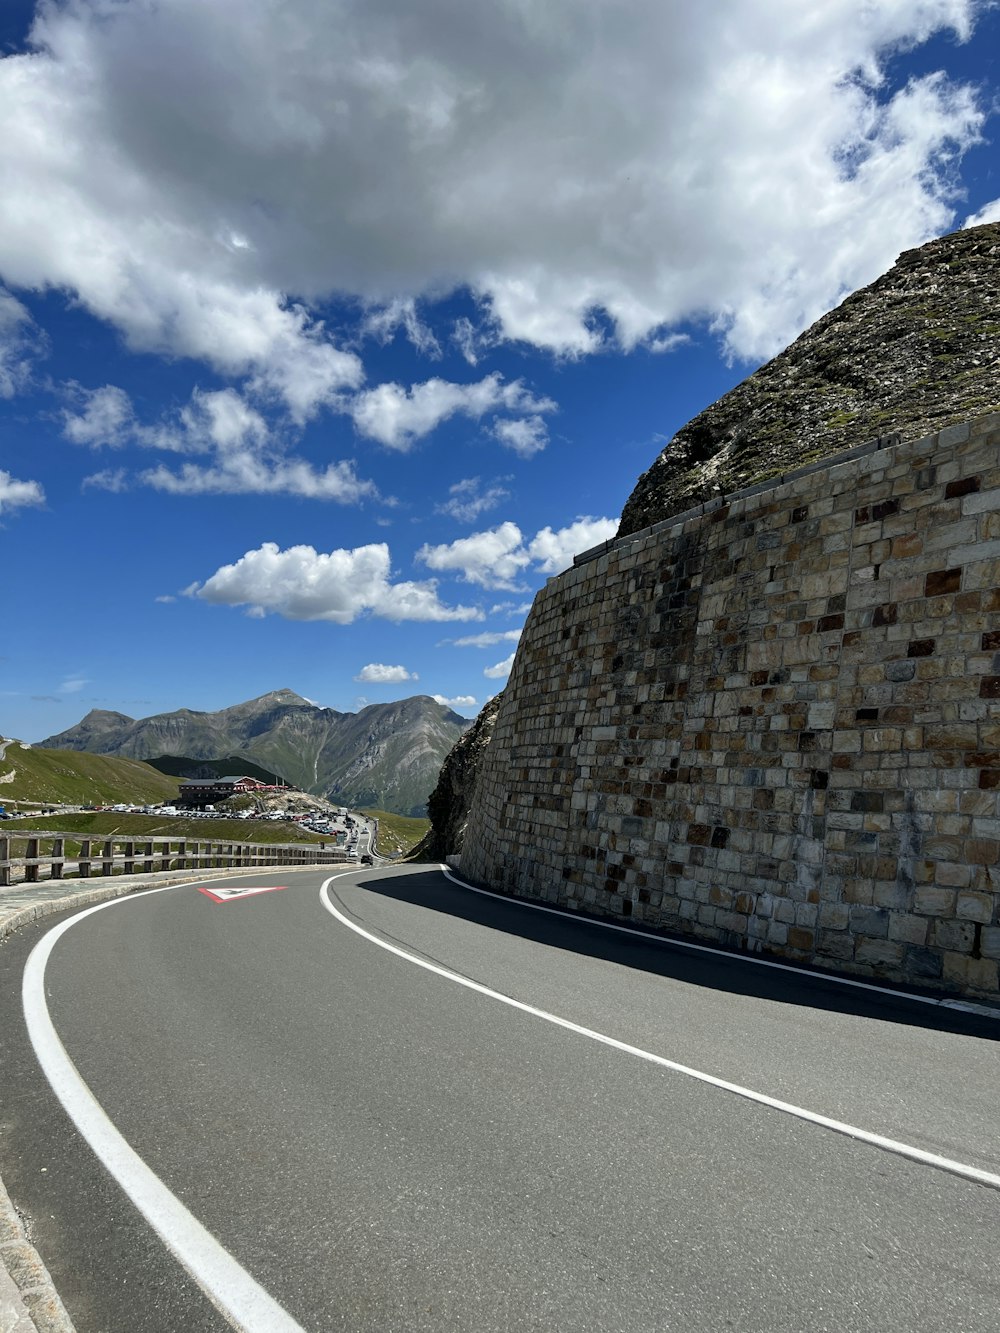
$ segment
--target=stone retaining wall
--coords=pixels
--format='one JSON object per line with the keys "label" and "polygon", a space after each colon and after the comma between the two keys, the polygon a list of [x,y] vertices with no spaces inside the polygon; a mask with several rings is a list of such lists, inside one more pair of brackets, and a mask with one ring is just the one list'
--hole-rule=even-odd
{"label": "stone retaining wall", "polygon": [[911,442],[870,447],[692,516],[633,535],[549,582],[534,602],[477,785],[461,861],[462,873],[497,888],[833,968],[997,998],[1000,932],[1000,415]]}

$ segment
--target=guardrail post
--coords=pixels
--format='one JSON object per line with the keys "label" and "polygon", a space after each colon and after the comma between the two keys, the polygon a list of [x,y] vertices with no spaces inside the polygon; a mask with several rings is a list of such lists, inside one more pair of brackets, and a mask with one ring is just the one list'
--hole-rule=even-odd
{"label": "guardrail post", "polygon": [[134,859],[135,853],[135,844],[131,841],[126,841],[124,845],[124,854],[125,858],[123,870],[124,874],[129,875],[134,873],[135,863]]}
{"label": "guardrail post", "polygon": [[182,870],[187,868],[186,864],[187,854],[187,844],[186,840],[181,840],[178,845],[177,853],[178,861],[178,869]]}
{"label": "guardrail post", "polygon": [[102,863],[102,876],[113,876],[114,866],[114,843],[112,839],[108,839],[104,843]]}
{"label": "guardrail post", "polygon": [[62,879],[63,875],[64,861],[64,845],[65,841],[62,837],[53,839],[51,853],[50,877],[57,880]]}
{"label": "guardrail post", "polygon": [[146,841],[144,845],[144,858],[143,869],[146,874],[153,872],[153,841]]}
{"label": "guardrail post", "polygon": [[81,840],[81,844],[78,865],[78,875],[82,878],[86,878],[90,877],[91,870],[92,850],[92,840],[86,838]]}
{"label": "guardrail post", "polygon": [[0,836],[0,887],[8,887],[11,883],[10,850],[10,845],[11,841],[9,836]]}
{"label": "guardrail post", "polygon": [[169,871],[171,858],[170,853],[170,839],[158,839],[161,848],[160,867],[160,871]]}
{"label": "guardrail post", "polygon": [[[35,837],[29,837],[26,842],[25,882],[37,882],[39,877],[39,868],[37,861],[39,854],[39,839]],[[33,859],[35,864],[27,863]]]}

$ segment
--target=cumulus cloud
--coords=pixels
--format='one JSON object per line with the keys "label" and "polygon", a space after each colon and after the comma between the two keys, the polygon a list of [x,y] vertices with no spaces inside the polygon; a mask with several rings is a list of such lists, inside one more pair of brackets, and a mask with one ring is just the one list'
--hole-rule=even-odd
{"label": "cumulus cloud", "polygon": [[371,683],[399,683],[419,679],[418,674],[410,672],[403,666],[386,665],[378,663],[371,663],[364,666],[358,674],[353,677],[356,682]]}
{"label": "cumulus cloud", "polygon": [[975,213],[967,217],[963,225],[966,228],[994,222],[1000,221],[1000,197],[985,205]]}
{"label": "cumulus cloud", "polygon": [[267,461],[250,452],[226,455],[214,466],[204,467],[189,463],[174,471],[163,464],[139,473],[139,480],[152,488],[175,495],[246,494],[280,494],[352,504],[378,495],[373,482],[359,478],[351,461],[334,463],[321,470],[302,460]]}
{"label": "cumulus cloud", "polygon": [[497,481],[483,488],[480,477],[462,479],[449,487],[449,499],[436,507],[436,512],[449,516],[461,522],[473,522],[483,513],[495,508],[504,500],[510,497],[510,492]]}
{"label": "cumulus cloud", "polygon": [[291,620],[349,624],[365,613],[393,621],[456,621],[482,619],[482,612],[476,607],[443,605],[438,598],[436,581],[391,583],[390,578],[390,553],[385,543],[322,553],[305,544],[281,550],[276,543],[266,542],[259,548],[246,553],[238,560],[217,570],[211,577],[186,589],[186,594],[217,605],[244,606],[259,615],[273,612]]}
{"label": "cumulus cloud", "polygon": [[209,464],[186,462],[175,468],[162,461],[131,476],[123,469],[107,469],[87,477],[83,485],[119,493],[137,484],[175,495],[280,494],[352,504],[378,496],[375,484],[358,476],[354,461],[337,461],[323,468],[285,453],[286,443],[259,410],[234,388],[206,391],[195,387],[188,402],[172,415],[152,424],[140,423],[128,395],[117,386],[109,385],[89,391],[74,383],[66,386],[76,410],[63,409],[63,434],[76,444],[120,449],[130,444],[168,454],[211,455]]}
{"label": "cumulus cloud", "polygon": [[467,695],[450,698],[437,694],[430,696],[440,704],[449,707],[458,709],[463,708],[471,708],[476,706],[477,702],[476,697]]}
{"label": "cumulus cloud", "polygon": [[508,677],[512,669],[515,657],[515,653],[512,652],[509,657],[491,667],[485,668],[483,672],[484,677],[492,679],[500,679]]}
{"label": "cumulus cloud", "polygon": [[487,588],[512,588],[516,586],[516,580],[532,560],[524,548],[521,531],[515,523],[508,521],[491,530],[458,539],[452,543],[433,546],[425,543],[418,551],[415,558],[434,570],[455,574],[464,581]]}
{"label": "cumulus cloud", "polygon": [[500,373],[494,373],[473,384],[456,384],[436,377],[408,388],[391,381],[359,394],[353,399],[350,410],[358,432],[392,449],[405,451],[447,419],[456,414],[479,418],[488,412],[500,411],[540,413],[555,411],[556,404],[550,399],[536,397],[519,381],[505,383]]}
{"label": "cumulus cloud", "polygon": [[16,479],[8,472],[0,470],[0,516],[7,511],[19,508],[40,505],[46,501],[42,486],[37,481],[24,481]]}
{"label": "cumulus cloud", "polygon": [[544,449],[548,440],[547,427],[540,416],[535,415],[527,418],[498,420],[493,427],[493,433],[500,443],[522,457],[527,458]]}
{"label": "cumulus cloud", "polygon": [[63,409],[63,435],[73,443],[98,448],[102,447],[121,448],[133,438],[136,424],[131,401],[127,393],[119,387],[110,384],[94,390],[87,390],[74,383],[66,387],[76,400],[78,410]]}
{"label": "cumulus cloud", "polygon": [[505,642],[518,642],[522,633],[521,629],[506,631],[488,631],[448,641],[455,647],[472,647],[479,648],[493,646]]}
{"label": "cumulus cloud", "polygon": [[539,573],[552,574],[560,572],[572,563],[574,555],[610,538],[617,530],[617,520],[606,518],[581,517],[565,528],[555,531],[548,527],[541,529],[530,542],[526,542],[518,526],[508,521],[493,529],[438,546],[426,544],[417,551],[416,558],[438,572],[447,571],[467,582],[494,589],[517,588],[516,580],[532,565]]}
{"label": "cumulus cloud", "polygon": [[403,331],[407,339],[419,353],[435,358],[441,357],[441,347],[431,328],[420,319],[414,300],[397,299],[384,306],[371,310],[365,315],[362,325],[362,335],[373,337],[383,345],[389,343],[399,330]]}
{"label": "cumulus cloud", "polygon": [[570,566],[575,555],[615,536],[618,526],[618,520],[606,518],[598,519],[588,517],[578,519],[572,524],[555,532],[548,526],[539,531],[528,545],[528,553],[541,571],[546,574],[556,574]]}
{"label": "cumulus cloud", "polygon": [[[933,71],[895,89],[883,77],[891,54],[945,32],[967,39],[977,11],[975,0],[824,0],[720,0],[712,6],[670,5],[658,0],[551,0],[544,13],[507,0],[470,12],[461,0],[374,5],[312,0],[180,0],[170,4],[65,4],[40,6],[30,51],[0,61],[5,130],[0,149],[0,270],[14,287],[65,290],[121,330],[132,347],[199,358],[226,375],[249,375],[303,420],[361,381],[361,362],[338,344],[312,309],[331,293],[352,294],[368,308],[469,290],[500,335],[571,355],[658,339],[684,319],[712,319],[733,355],[760,358],[775,350],[840,296],[885,271],[897,253],[952,225],[954,162],[978,137],[984,116],[976,91]],[[474,361],[474,329],[457,335]]]}
{"label": "cumulus cloud", "polygon": [[30,378],[33,361],[44,349],[44,338],[36,328],[27,309],[8,291],[0,286],[0,398],[9,398],[26,387]]}
{"label": "cumulus cloud", "polygon": [[96,473],[91,474],[84,478],[81,484],[81,489],[93,489],[102,490],[115,494],[124,493],[130,489],[130,480],[128,474],[124,468],[104,469]]}

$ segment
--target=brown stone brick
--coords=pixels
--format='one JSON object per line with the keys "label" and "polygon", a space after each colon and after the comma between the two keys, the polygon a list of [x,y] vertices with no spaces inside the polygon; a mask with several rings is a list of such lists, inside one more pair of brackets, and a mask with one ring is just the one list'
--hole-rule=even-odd
{"label": "brown stone brick", "polygon": [[1000,649],[1000,629],[994,631],[984,632],[981,637],[981,648],[985,651],[991,651]]}
{"label": "brown stone brick", "polygon": [[788,930],[787,942],[790,947],[806,951],[812,950],[814,942],[814,931],[796,926],[790,926]]}
{"label": "brown stone brick", "polygon": [[986,699],[995,699],[1000,698],[1000,676],[983,676],[980,682],[979,697]]}
{"label": "brown stone brick", "polygon": [[962,569],[951,569],[932,572],[926,575],[924,593],[925,597],[939,596],[960,591]]}
{"label": "brown stone brick", "polygon": [[923,539],[915,533],[909,533],[895,538],[892,543],[891,554],[894,559],[901,559],[910,558],[921,554],[923,550]]}
{"label": "brown stone brick", "polygon": [[934,654],[936,640],[932,638],[928,639],[911,640],[908,645],[907,653],[907,657],[912,658],[930,656]]}
{"label": "brown stone brick", "polygon": [[955,480],[948,483],[945,488],[945,499],[958,498],[980,491],[980,479],[977,475],[969,477]]}

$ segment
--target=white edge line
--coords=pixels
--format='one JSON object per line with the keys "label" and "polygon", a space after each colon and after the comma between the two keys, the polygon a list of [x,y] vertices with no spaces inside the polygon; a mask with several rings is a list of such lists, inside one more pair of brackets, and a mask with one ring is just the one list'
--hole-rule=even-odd
{"label": "white edge line", "polygon": [[1000,1189],[1000,1176],[819,1114],[665,1058],[496,991],[488,987],[414,955],[368,931],[341,913],[332,903],[328,894],[329,885],[342,876],[332,876],[320,888],[320,899],[324,907],[339,921],[364,938],[405,960],[448,980],[522,1012],[635,1057],[770,1108],[924,1165],[930,1166],[995,1189]]}
{"label": "white edge line", "polygon": [[28,959],[23,976],[22,999],[27,1028],[38,1062],[64,1109],[101,1162],[172,1253],[221,1312],[245,1333],[304,1333],[303,1329],[249,1274],[168,1189],[125,1140],[95,1098],[66,1051],[52,1023],[45,997],[45,966],[56,943],[73,924],[96,912],[190,885],[168,885],[142,893],[119,898],[86,909],[55,926],[38,942]]}
{"label": "white edge line", "polygon": [[741,964],[746,964],[783,971],[835,984],[869,991],[883,997],[899,999],[970,1013],[1000,1021],[1000,1011],[987,1005],[944,997],[927,996],[905,991],[892,990],[880,985],[809,968],[785,964],[748,953],[729,951],[682,939],[656,935],[636,928],[593,918],[507,894],[501,894],[475,886],[457,877],[448,866],[438,863],[441,871],[451,882],[474,893],[507,903],[554,915],[574,923],[632,935],[650,944],[705,953]]}

